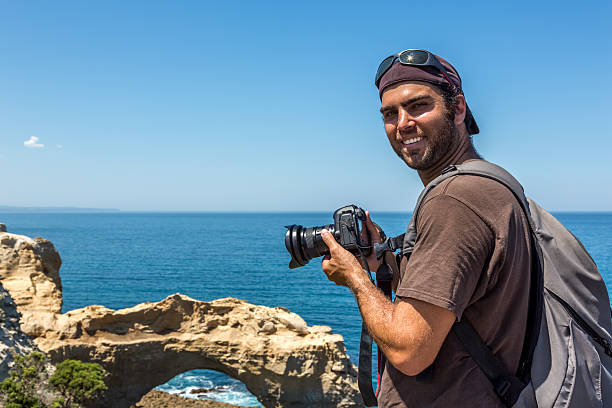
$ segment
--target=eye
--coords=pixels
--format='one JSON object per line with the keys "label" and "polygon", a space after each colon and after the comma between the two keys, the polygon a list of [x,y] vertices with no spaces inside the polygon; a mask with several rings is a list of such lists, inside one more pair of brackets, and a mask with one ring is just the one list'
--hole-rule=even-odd
{"label": "eye", "polygon": [[411,110],[417,110],[422,109],[430,105],[429,104],[429,103],[425,101],[420,101],[413,103],[410,107]]}
{"label": "eye", "polygon": [[387,110],[382,113],[383,120],[388,121],[386,120],[390,120],[397,116],[397,112],[393,110]]}
{"label": "eye", "polygon": [[406,105],[406,109],[411,115],[415,116],[419,116],[427,111],[431,108],[431,102],[426,100],[419,100],[421,101],[416,101],[407,106]]}

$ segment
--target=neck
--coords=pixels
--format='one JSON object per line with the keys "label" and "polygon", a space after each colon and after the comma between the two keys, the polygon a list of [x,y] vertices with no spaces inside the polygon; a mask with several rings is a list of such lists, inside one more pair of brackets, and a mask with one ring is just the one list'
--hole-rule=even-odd
{"label": "neck", "polygon": [[430,168],[417,171],[424,185],[426,185],[442,173],[445,168],[451,165],[460,164],[468,160],[481,158],[476,151],[467,132],[463,129],[465,131],[459,133],[458,137],[459,141],[439,161]]}

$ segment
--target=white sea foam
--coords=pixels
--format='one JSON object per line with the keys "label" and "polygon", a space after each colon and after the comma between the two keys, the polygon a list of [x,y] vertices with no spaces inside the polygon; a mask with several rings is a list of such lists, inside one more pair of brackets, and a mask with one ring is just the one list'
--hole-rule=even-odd
{"label": "white sea foam", "polygon": [[[243,383],[218,373],[197,370],[179,375],[167,383],[155,389],[188,398],[197,399],[210,400],[251,407],[262,407],[255,397],[248,391]],[[192,392],[200,389],[201,392]]]}

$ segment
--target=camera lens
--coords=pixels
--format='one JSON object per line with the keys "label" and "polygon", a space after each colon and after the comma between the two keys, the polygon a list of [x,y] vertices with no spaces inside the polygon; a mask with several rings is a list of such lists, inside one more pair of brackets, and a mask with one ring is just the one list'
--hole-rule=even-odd
{"label": "camera lens", "polygon": [[321,230],[326,229],[334,235],[334,226],[330,225],[305,228],[298,225],[285,226],[288,229],[285,236],[285,245],[292,258],[289,267],[292,269],[306,265],[312,258],[323,256],[328,253],[328,249],[321,236]]}

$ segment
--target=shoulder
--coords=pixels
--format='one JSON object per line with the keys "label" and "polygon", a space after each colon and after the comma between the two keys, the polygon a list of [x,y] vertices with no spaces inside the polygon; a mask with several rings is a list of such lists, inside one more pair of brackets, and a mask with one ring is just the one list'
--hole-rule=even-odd
{"label": "shoulder", "polygon": [[484,219],[496,218],[501,214],[512,214],[521,211],[520,205],[510,190],[499,182],[488,178],[474,175],[458,175],[445,180],[431,190],[423,202],[422,209],[429,207],[428,203],[432,204],[437,201],[445,201],[449,199],[460,203]]}

